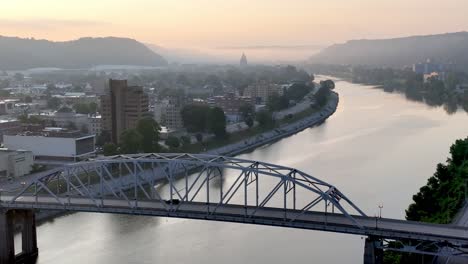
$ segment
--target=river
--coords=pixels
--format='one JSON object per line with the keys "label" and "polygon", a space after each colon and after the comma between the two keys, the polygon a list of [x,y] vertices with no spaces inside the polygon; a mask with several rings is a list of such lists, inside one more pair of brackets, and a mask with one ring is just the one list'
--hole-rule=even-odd
{"label": "river", "polygon": [[[468,136],[468,116],[463,110],[449,116],[442,108],[431,108],[422,103],[409,101],[403,95],[386,93],[381,90],[337,80],[335,89],[340,95],[340,104],[335,114],[322,124],[240,156],[242,158],[258,160],[295,167],[335,185],[368,215],[378,215],[378,205],[383,204],[382,217],[404,219],[404,211],[411,202],[411,198],[433,173],[437,163],[446,161],[450,146],[456,139]],[[177,219],[83,213],[78,213],[57,218],[38,227],[39,263],[56,264],[79,263],[201,263],[205,264],[232,263],[362,263],[363,247],[364,240],[359,236],[272,227]]]}

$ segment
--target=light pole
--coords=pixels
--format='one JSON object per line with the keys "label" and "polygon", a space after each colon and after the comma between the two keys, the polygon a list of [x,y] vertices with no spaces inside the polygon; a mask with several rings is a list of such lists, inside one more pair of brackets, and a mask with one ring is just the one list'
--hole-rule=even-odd
{"label": "light pole", "polygon": [[383,204],[382,203],[378,205],[379,209],[379,218],[382,218],[382,212]]}

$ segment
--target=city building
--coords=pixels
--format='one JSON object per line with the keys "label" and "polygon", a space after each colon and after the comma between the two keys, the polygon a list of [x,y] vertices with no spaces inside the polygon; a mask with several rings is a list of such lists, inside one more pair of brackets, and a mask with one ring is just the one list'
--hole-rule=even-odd
{"label": "city building", "polygon": [[183,108],[183,104],[177,100],[172,99],[168,99],[170,100],[167,100],[167,104],[164,105],[163,118],[163,124],[170,130],[179,130],[184,127],[183,126],[183,122],[181,112]]}
{"label": "city building", "polygon": [[88,133],[96,135],[100,135],[101,134],[102,120],[102,119],[100,115],[91,115],[89,116],[88,117]]}
{"label": "city building", "polygon": [[108,131],[110,133],[112,142],[116,143],[120,143],[120,136],[124,130],[136,128],[138,121],[148,114],[149,110],[149,100],[147,95],[140,86],[127,86],[127,80],[117,80],[109,79],[109,90],[106,94],[101,96],[101,110],[102,130]]}
{"label": "city building", "polygon": [[244,96],[246,96],[251,97],[254,103],[257,104],[265,104],[268,100],[269,97],[275,94],[281,95],[283,94],[283,90],[281,86],[264,81],[260,81],[250,85],[244,90]]}
{"label": "city building", "polygon": [[224,112],[226,116],[228,122],[237,122],[242,121],[240,110],[241,106],[246,105],[253,105],[252,98],[248,96],[237,96],[233,93],[228,93],[223,96],[214,96],[208,99],[208,101],[211,106],[215,106],[221,108]]}
{"label": "city building", "polygon": [[248,63],[246,55],[243,53],[240,60],[240,66],[243,67],[248,65]]}
{"label": "city building", "polygon": [[68,128],[80,129],[84,130],[84,128],[89,129],[88,115],[84,114],[78,114],[74,112],[71,108],[63,107],[57,111],[51,112],[41,113],[37,116],[42,119],[45,120],[48,125],[53,127]]}
{"label": "city building", "polygon": [[9,149],[16,150],[28,150],[32,152],[36,159],[45,160],[71,160],[75,161],[81,159],[89,157],[95,153],[95,135],[84,134],[80,131],[72,131],[60,128],[47,128],[36,132],[31,131],[21,132],[22,133],[4,135],[4,146]]}
{"label": "city building", "polygon": [[47,86],[45,85],[17,85],[19,86],[10,87],[3,89],[10,92],[10,94],[15,95],[22,95],[26,94],[32,96],[32,97],[44,95],[47,90]]}
{"label": "city building", "polygon": [[6,119],[0,119],[0,141],[3,142],[3,136],[4,134],[15,133],[19,132],[22,130],[22,126],[20,121],[16,119],[10,119],[4,118]]}
{"label": "city building", "polygon": [[169,98],[163,100],[157,101],[154,106],[154,118],[161,126],[165,126],[168,130],[175,131],[179,130],[183,128],[183,122],[181,112],[183,108],[184,104],[183,100],[180,100],[176,98]]}
{"label": "city building", "polygon": [[429,74],[424,74],[423,77],[423,82],[426,83],[430,80],[433,79],[437,80],[444,81],[446,77],[446,73],[444,72],[433,72]]}
{"label": "city building", "polygon": [[425,62],[419,63],[413,65],[413,72],[420,74],[430,74],[434,72],[438,73],[452,71],[454,67],[453,66],[455,65],[451,64],[442,64],[433,62],[431,59],[427,59]]}
{"label": "city building", "polygon": [[458,84],[457,86],[456,84],[455,92],[459,94],[463,94],[467,93],[468,89],[468,84]]}
{"label": "city building", "polygon": [[20,102],[20,100],[18,99],[6,99],[0,101],[0,115],[4,115],[11,114],[15,113],[16,109],[16,104]]}
{"label": "city building", "polygon": [[87,103],[96,102],[97,104],[97,96],[95,95],[89,95],[85,93],[79,92],[68,92],[61,95],[53,95],[51,96],[59,99],[64,103],[69,105],[73,105],[79,103]]}
{"label": "city building", "polygon": [[20,150],[12,150],[1,148],[0,151],[0,178],[14,178],[23,176],[29,174],[31,171],[34,160],[32,151]]}

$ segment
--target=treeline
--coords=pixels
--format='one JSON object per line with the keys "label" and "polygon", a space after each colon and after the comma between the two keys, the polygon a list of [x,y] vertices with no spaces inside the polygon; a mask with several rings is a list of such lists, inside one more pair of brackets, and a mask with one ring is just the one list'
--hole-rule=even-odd
{"label": "treeline", "polygon": [[123,132],[120,139],[121,143],[117,145],[113,143],[110,143],[110,134],[106,132],[101,133],[97,139],[96,145],[103,145],[103,152],[105,156],[121,154],[150,153],[163,151],[162,147],[159,143],[161,129],[158,123],[151,117],[147,117],[140,119],[135,129],[128,129]]}
{"label": "treeline", "polygon": [[433,77],[426,82],[424,80],[423,75],[415,73],[409,69],[401,70],[402,69],[382,68],[354,67],[341,65],[311,65],[309,68],[320,74],[326,74],[348,79],[355,83],[374,85],[382,89],[387,92],[399,92],[404,94],[408,99],[423,102],[431,106],[442,106],[447,113],[451,114],[455,112],[461,107],[468,112],[468,92],[464,93],[456,90],[458,84],[468,83],[468,74],[463,72],[448,72],[443,81]]}
{"label": "treeline", "polygon": [[[468,185],[468,138],[457,140],[450,148],[450,156],[447,160],[446,164],[438,163],[435,174],[427,180],[427,184],[420,188],[419,192],[413,196],[413,202],[406,211],[406,220],[443,224],[447,224],[452,223],[455,217],[465,203]],[[385,259],[384,263],[401,264],[421,263],[421,255],[407,254],[403,254],[391,252],[385,252]],[[427,257],[427,263],[433,263],[431,258]]]}
{"label": "treeline", "polygon": [[226,137],[226,118],[224,113],[222,109],[218,107],[212,107],[205,105],[187,105],[182,109],[181,114],[184,126],[188,132],[193,133],[212,133],[219,139]]}
{"label": "treeline", "polygon": [[296,83],[292,85],[288,89],[284,91],[282,95],[276,94],[269,97],[267,103],[267,107],[272,111],[279,111],[287,108],[291,106],[291,104],[301,101],[301,100],[315,88],[313,83],[307,84],[309,83]]}
{"label": "treeline", "polygon": [[421,188],[417,194],[413,196],[413,202],[406,211],[406,216],[407,220],[428,222],[433,223],[446,224],[451,223],[453,219],[465,202],[465,194],[467,186],[468,176],[468,138],[461,140],[457,140],[450,148],[450,158],[448,158],[446,164],[438,163],[436,171],[432,177],[428,179],[427,184]]}

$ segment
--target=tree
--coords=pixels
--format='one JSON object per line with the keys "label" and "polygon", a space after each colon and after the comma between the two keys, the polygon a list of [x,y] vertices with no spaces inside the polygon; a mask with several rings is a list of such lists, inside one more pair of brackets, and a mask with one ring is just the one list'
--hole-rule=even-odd
{"label": "tree", "polygon": [[90,112],[89,105],[85,103],[77,103],[72,107],[75,109],[76,113],[83,114],[89,114]]}
{"label": "tree", "polygon": [[183,135],[185,136],[181,136],[180,139],[180,140],[182,144],[182,146],[186,146],[190,144],[191,142],[191,141],[190,137]]}
{"label": "tree", "polygon": [[166,139],[165,144],[168,146],[172,149],[175,149],[179,147],[180,146],[180,142],[178,138],[174,136],[170,136]]}
{"label": "tree", "polygon": [[293,100],[297,102],[298,101],[302,100],[305,96],[306,95],[312,91],[312,87],[304,84],[302,83],[297,83],[295,84],[294,84],[286,90],[284,96],[289,100]]}
{"label": "tree", "polygon": [[90,113],[92,114],[96,114],[98,111],[98,104],[95,102],[90,102],[88,106],[89,110]]}
{"label": "tree", "polygon": [[252,117],[250,117],[250,116],[246,118],[245,121],[246,125],[250,128],[254,125],[254,121]]}
{"label": "tree", "polygon": [[30,116],[28,122],[32,124],[42,124],[44,123],[44,119],[43,119],[38,116]]}
{"label": "tree", "polygon": [[59,98],[55,97],[52,97],[47,100],[47,104],[48,108],[53,109],[55,110],[59,108],[61,104],[61,100]]}
{"label": "tree", "polygon": [[331,93],[329,88],[327,87],[329,86],[321,86],[317,92],[314,96],[317,103],[320,107],[326,105],[328,98],[330,94]]}
{"label": "tree", "polygon": [[226,135],[226,118],[224,112],[221,108],[217,107],[213,107],[215,108],[210,109],[210,111],[207,118],[209,129],[211,133],[214,133],[217,138],[224,138]]}
{"label": "tree", "polygon": [[254,116],[255,112],[254,106],[252,104],[244,103],[239,108],[239,112],[240,112],[243,119],[245,120],[249,117],[253,118],[252,117]]}
{"label": "tree", "polygon": [[258,122],[260,127],[271,127],[274,123],[274,121],[271,112],[265,110],[261,110],[261,111],[257,113],[256,118]]}
{"label": "tree", "polygon": [[57,112],[62,113],[72,113],[73,111],[73,109],[67,106],[64,106],[60,107],[57,111]]}
{"label": "tree", "polygon": [[7,90],[0,90],[0,97],[9,97],[10,96],[10,92]]}
{"label": "tree", "polygon": [[289,101],[287,97],[283,95],[284,96],[281,96],[277,94],[272,94],[268,99],[267,104],[267,108],[271,111],[279,111],[284,109],[288,107],[289,105]]}
{"label": "tree", "polygon": [[[331,90],[335,88],[335,85],[333,81],[331,80],[326,80],[324,81],[320,81],[320,85],[321,87],[325,87]],[[383,85],[383,79],[382,81],[378,81],[381,82]]]}
{"label": "tree", "polygon": [[149,117],[145,117],[138,121],[136,130],[141,136],[141,142],[140,144],[143,152],[148,153],[157,152],[160,150],[158,141],[160,137],[160,131],[161,129],[159,125],[153,118]]}
{"label": "tree", "polygon": [[210,110],[210,106],[198,105],[187,105],[182,109],[181,114],[184,126],[189,132],[205,132],[207,127],[207,115]]}
{"label": "tree", "polygon": [[23,81],[24,79],[24,75],[21,73],[15,73],[14,75],[14,79],[17,81]]}
{"label": "tree", "polygon": [[108,131],[104,130],[97,136],[96,141],[96,145],[98,146],[102,146],[111,141],[111,135]]}
{"label": "tree", "polygon": [[113,143],[105,143],[103,147],[103,154],[106,156],[110,156],[119,154],[118,153],[118,146]]}
{"label": "tree", "polygon": [[139,152],[141,148],[142,137],[143,136],[138,133],[136,129],[126,129],[121,135],[121,141],[120,148],[122,153],[129,154],[134,154]]}
{"label": "tree", "polygon": [[201,143],[203,140],[203,135],[201,133],[197,133],[195,136],[198,143]]}

